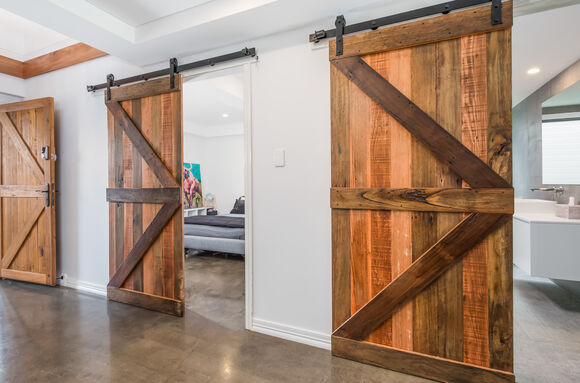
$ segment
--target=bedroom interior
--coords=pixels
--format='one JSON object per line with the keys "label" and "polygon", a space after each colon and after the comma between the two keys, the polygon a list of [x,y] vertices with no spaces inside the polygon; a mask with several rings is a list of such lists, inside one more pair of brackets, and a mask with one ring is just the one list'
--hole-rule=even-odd
{"label": "bedroom interior", "polygon": [[580,381],[580,225],[578,161],[580,102],[580,0],[356,0],[122,0],[0,0],[0,382],[378,382],[532,383]]}
{"label": "bedroom interior", "polygon": [[184,166],[183,182],[184,202],[185,298],[187,308],[226,326],[241,329],[245,328],[245,272],[244,261],[246,253],[245,236],[245,182],[244,87],[243,71],[238,67],[184,78],[183,94]]}

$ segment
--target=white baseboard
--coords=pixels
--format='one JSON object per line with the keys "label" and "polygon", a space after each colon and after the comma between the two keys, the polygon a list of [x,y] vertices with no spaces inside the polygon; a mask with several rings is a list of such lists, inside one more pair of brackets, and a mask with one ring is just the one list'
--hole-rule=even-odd
{"label": "white baseboard", "polygon": [[331,346],[331,338],[330,334],[304,329],[257,318],[253,318],[250,330],[272,336],[305,344],[329,350]]}
{"label": "white baseboard", "polygon": [[107,297],[107,290],[106,286],[92,283],[91,282],[81,281],[69,278],[65,278],[59,281],[58,279],[59,285],[70,288],[80,291],[96,295],[103,296]]}

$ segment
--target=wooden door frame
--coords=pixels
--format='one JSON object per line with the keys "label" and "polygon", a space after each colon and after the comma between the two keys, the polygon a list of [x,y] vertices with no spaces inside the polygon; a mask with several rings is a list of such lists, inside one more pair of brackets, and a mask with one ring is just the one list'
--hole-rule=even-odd
{"label": "wooden door frame", "polygon": [[[56,191],[55,187],[56,181],[55,167],[56,155],[55,142],[54,109],[54,99],[51,97],[22,101],[0,105],[0,113],[5,113],[42,108],[44,112],[44,116],[50,128],[49,137],[49,160],[48,172],[44,168],[44,183],[48,186],[48,190],[44,189],[40,190],[30,190],[25,193],[26,197],[35,198],[48,198],[50,205],[45,207],[44,210],[49,228],[49,243],[48,254],[44,253],[47,275],[23,271],[3,269],[2,265],[1,277],[49,285],[53,286],[56,285]],[[2,227],[1,216],[0,214],[0,228]],[[7,197],[10,193],[7,190]],[[33,226],[37,221],[32,223]]]}
{"label": "wooden door frame", "polygon": [[244,89],[244,152],[245,160],[244,179],[245,195],[246,199],[245,206],[245,255],[244,259],[245,263],[245,329],[253,331],[261,331],[253,321],[253,264],[254,260],[253,253],[253,197],[252,188],[253,184],[252,161],[252,136],[253,132],[252,117],[252,77],[253,65],[258,59],[257,55],[255,58],[249,58],[221,64],[211,67],[200,68],[188,71],[182,72],[184,82],[205,74],[220,72],[230,70],[234,70],[242,74]]}
{"label": "wooden door frame", "polygon": [[[448,359],[371,343],[364,340],[372,331],[384,322],[397,307],[415,296],[441,275],[469,249],[491,233],[495,227],[513,213],[513,187],[496,172],[505,165],[500,158],[492,167],[482,161],[366,63],[359,56],[459,38],[465,35],[480,34],[512,28],[512,2],[505,2],[503,9],[503,23],[498,25],[491,24],[491,6],[485,6],[373,31],[345,37],[343,41],[343,54],[336,57],[336,41],[331,41],[329,47],[332,81],[332,156],[333,176],[331,194],[333,230],[333,322],[332,351],[334,355],[407,373],[443,381],[511,382],[515,379],[512,372],[477,366]],[[337,83],[355,85],[405,128],[470,185],[472,189],[397,189],[349,188],[346,153],[350,153],[349,142],[345,134],[350,123],[348,113],[348,97]],[[466,212],[470,214],[385,287],[357,312],[351,315],[350,294],[350,252],[346,250],[350,245],[350,237],[344,226],[351,209]],[[501,151],[505,143],[498,136],[495,149]],[[496,206],[489,205],[492,198],[497,202]]]}

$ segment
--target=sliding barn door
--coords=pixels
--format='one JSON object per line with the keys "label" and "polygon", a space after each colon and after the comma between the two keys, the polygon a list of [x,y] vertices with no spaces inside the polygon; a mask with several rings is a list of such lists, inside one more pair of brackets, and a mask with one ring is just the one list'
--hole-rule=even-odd
{"label": "sliding barn door", "polygon": [[181,76],[176,76],[174,88],[170,86],[169,77],[112,89],[109,101],[105,93],[105,100],[108,111],[109,163],[109,187],[106,194],[109,207],[110,248],[109,252],[110,280],[107,291],[109,299],[179,316],[183,315],[184,299],[184,263],[182,193],[182,99]]}
{"label": "sliding barn door", "polygon": [[503,4],[503,24],[492,25],[490,5],[343,38],[345,52],[337,57],[335,41],[330,46],[332,109],[332,185],[331,196],[333,239],[333,325],[332,350],[335,355],[441,381],[472,382],[514,381],[512,356],[512,236],[513,190],[511,186],[511,43],[512,3]]}
{"label": "sliding barn door", "polygon": [[56,280],[55,174],[54,123],[54,110],[52,97],[22,102],[0,105],[0,198],[0,239],[1,277],[55,286]]}

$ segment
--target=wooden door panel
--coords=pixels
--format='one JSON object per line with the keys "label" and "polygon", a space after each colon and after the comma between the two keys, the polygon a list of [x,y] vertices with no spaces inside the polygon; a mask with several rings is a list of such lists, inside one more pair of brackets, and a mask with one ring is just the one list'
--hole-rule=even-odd
{"label": "wooden door panel", "polygon": [[109,112],[109,185],[106,196],[110,203],[110,278],[108,295],[111,299],[177,315],[183,315],[183,232],[181,190],[182,165],[181,86],[180,79],[172,90],[169,86],[169,79],[162,79],[112,90],[112,101],[106,101]]}
{"label": "wooden door panel", "polygon": [[[2,277],[52,285],[56,284],[54,177],[54,141],[53,100],[48,98],[4,105],[0,105],[1,148],[0,185],[0,195],[2,199],[0,207],[1,231],[1,259]],[[42,159],[42,147],[48,147],[47,159]]]}
{"label": "wooden door panel", "polygon": [[[474,376],[470,381],[513,381],[512,320],[511,228],[504,216],[513,214],[513,190],[511,186],[511,1],[503,4],[504,23],[500,26],[491,24],[491,12],[488,6],[344,38],[344,55],[335,57],[335,42],[330,43],[332,111],[332,184],[331,197],[333,237],[333,352],[337,355],[444,381],[462,380],[457,376]],[[410,367],[417,358],[424,358],[425,370],[419,366],[411,371],[394,360],[406,357]]]}

